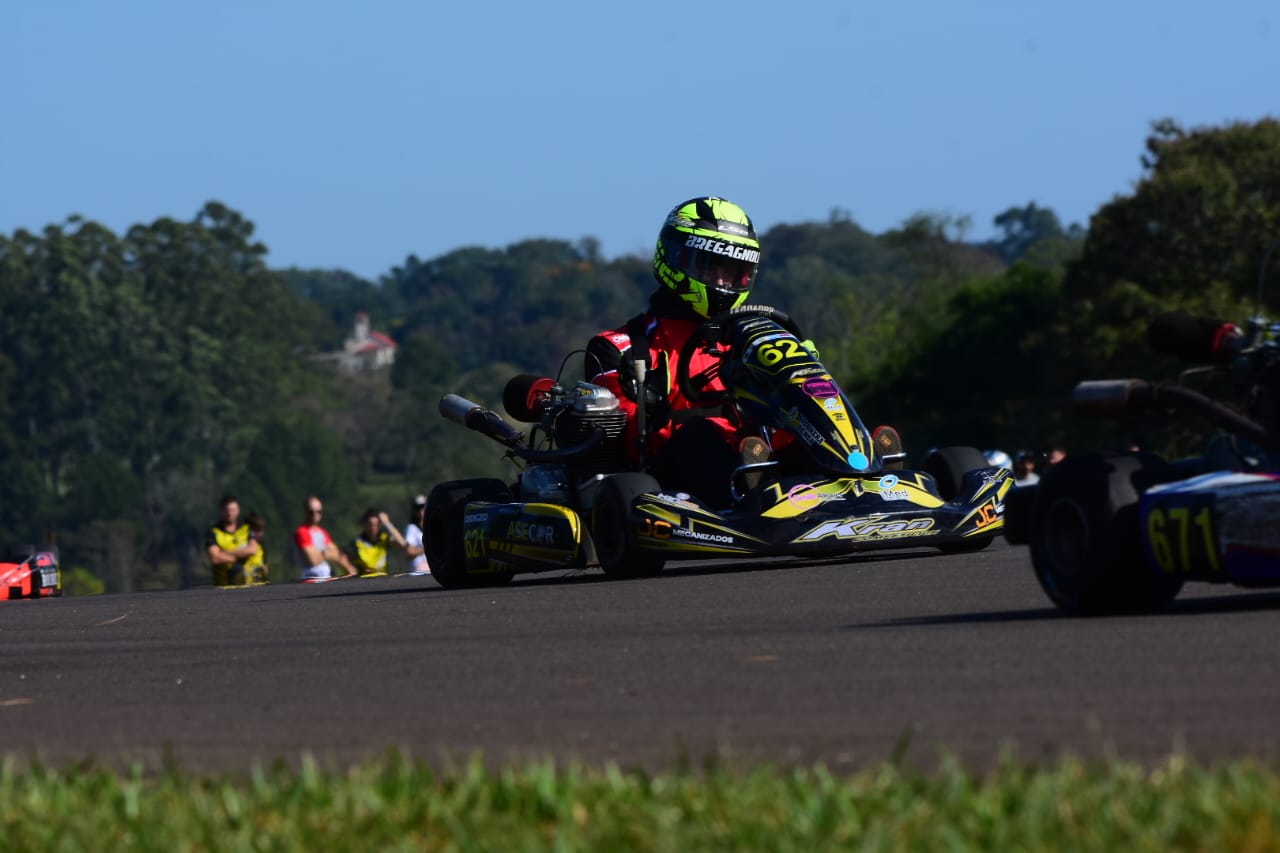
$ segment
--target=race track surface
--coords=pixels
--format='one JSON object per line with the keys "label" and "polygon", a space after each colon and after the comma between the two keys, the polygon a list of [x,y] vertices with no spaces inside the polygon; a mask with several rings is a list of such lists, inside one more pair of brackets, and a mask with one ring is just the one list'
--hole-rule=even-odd
{"label": "race track surface", "polygon": [[945,748],[975,766],[990,766],[1007,743],[1025,760],[1051,760],[1064,750],[1155,763],[1180,748],[1204,760],[1244,756],[1277,759],[1280,712],[1280,593],[1190,585],[1167,614],[1093,619],[1069,618],[1052,608],[1035,583],[1025,548],[998,543],[983,553],[950,557],[922,551],[824,563],[683,564],[652,580],[608,582],[598,572],[520,578],[506,589],[449,592],[428,579],[404,577],[230,590],[205,589],[0,604],[0,720],[5,754],[53,763],[142,761],[154,767],[168,753],[189,769],[222,771],[311,753],[323,761],[344,762],[379,756],[394,746],[437,764],[481,752],[490,762],[545,757],[657,769],[716,758],[735,763],[821,761],[842,772],[894,757],[931,767]]}

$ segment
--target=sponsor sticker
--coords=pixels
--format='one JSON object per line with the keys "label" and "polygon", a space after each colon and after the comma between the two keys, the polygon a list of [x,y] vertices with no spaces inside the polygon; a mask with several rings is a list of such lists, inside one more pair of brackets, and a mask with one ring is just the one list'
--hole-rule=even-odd
{"label": "sponsor sticker", "polygon": [[686,247],[703,250],[715,254],[755,263],[759,261],[760,255],[759,251],[742,246],[698,236],[690,236],[685,243]]}
{"label": "sponsor sticker", "polygon": [[691,501],[691,497],[688,493],[680,492],[675,494],[661,493],[656,493],[651,496],[655,501],[667,505],[685,509],[699,510],[702,508]]}
{"label": "sponsor sticker", "polygon": [[882,500],[889,501],[909,500],[909,491],[903,488],[897,488],[900,482],[898,477],[893,474],[887,474],[878,480],[878,493]]}
{"label": "sponsor sticker", "polygon": [[864,540],[882,538],[900,538],[926,535],[934,528],[934,520],[930,518],[906,519],[892,519],[872,516],[867,518],[854,518],[838,521],[827,521],[817,526],[799,537],[798,541],[804,542],[821,540],[829,537],[844,540]]}
{"label": "sponsor sticker", "polygon": [[518,521],[514,521],[508,524],[506,538],[512,541],[551,546],[555,544],[554,528],[550,525]]}
{"label": "sponsor sticker", "polygon": [[828,502],[844,500],[843,492],[821,492],[814,484],[802,483],[794,486],[787,493],[788,502],[800,509],[809,509],[816,505]]}
{"label": "sponsor sticker", "polygon": [[839,396],[839,390],[832,380],[825,378],[812,378],[804,381],[801,385],[802,391],[809,396],[820,399],[835,398]]}
{"label": "sponsor sticker", "polygon": [[696,541],[730,545],[734,544],[734,537],[730,535],[715,534],[689,530],[684,528],[675,528],[673,532],[676,537],[681,538],[691,539]]}

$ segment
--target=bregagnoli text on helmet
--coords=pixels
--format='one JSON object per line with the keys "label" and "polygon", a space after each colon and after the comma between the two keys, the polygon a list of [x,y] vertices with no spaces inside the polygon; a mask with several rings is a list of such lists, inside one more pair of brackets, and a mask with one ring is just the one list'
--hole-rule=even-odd
{"label": "bregagnoli text on helmet", "polygon": [[760,251],[733,244],[721,242],[698,236],[689,236],[685,244],[686,247],[698,249],[713,253],[747,261],[753,263],[758,263],[760,258]]}

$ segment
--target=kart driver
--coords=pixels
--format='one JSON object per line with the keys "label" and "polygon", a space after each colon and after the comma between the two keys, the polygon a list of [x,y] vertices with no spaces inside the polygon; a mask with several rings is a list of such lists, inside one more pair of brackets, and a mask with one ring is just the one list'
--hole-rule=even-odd
{"label": "kart driver", "polygon": [[[588,382],[609,388],[618,396],[629,417],[625,444],[634,461],[639,461],[639,423],[635,415],[638,384],[634,373],[632,347],[647,348],[645,425],[647,436],[643,455],[649,470],[665,488],[688,491],[715,505],[726,506],[731,502],[729,485],[732,472],[740,463],[767,461],[771,447],[758,435],[739,438],[730,407],[701,408],[685,398],[676,383],[678,353],[692,334],[706,319],[747,302],[760,258],[758,237],[748,216],[740,206],[715,196],[683,201],[670,212],[659,233],[652,267],[659,286],[650,297],[648,310],[617,329],[599,333],[588,343],[583,371]],[[689,375],[696,375],[719,360],[701,349],[692,356]],[[718,375],[704,387],[708,393],[726,390]]]}

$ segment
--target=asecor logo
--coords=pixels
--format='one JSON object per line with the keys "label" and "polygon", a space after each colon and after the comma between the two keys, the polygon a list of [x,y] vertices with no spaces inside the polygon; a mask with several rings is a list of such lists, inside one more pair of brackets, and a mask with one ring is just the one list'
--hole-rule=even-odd
{"label": "asecor logo", "polygon": [[508,524],[507,535],[508,540],[535,544],[555,545],[554,527],[548,525],[519,521],[515,521]]}

